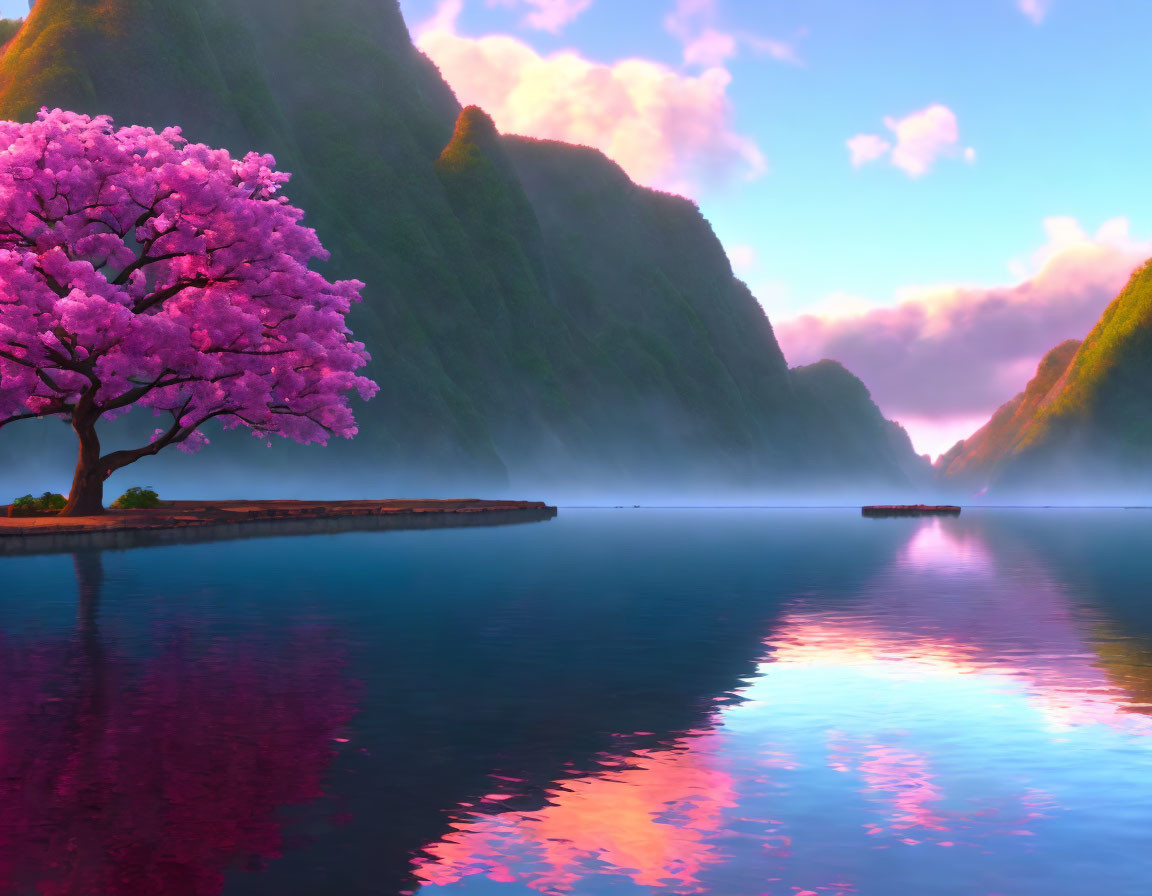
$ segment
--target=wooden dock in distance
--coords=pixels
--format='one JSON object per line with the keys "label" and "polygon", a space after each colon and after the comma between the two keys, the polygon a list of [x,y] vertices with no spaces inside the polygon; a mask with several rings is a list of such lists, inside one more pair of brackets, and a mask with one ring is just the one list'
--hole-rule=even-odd
{"label": "wooden dock in distance", "polygon": [[875,518],[894,517],[949,516],[960,516],[962,508],[958,506],[946,505],[874,505],[862,507],[862,516]]}

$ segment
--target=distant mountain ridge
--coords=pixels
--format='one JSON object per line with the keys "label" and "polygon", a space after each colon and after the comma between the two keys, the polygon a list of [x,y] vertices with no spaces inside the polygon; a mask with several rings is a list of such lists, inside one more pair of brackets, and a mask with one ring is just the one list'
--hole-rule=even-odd
{"label": "distant mountain ridge", "polygon": [[[482,110],[461,108],[433,64],[414,47],[395,0],[347,0],[285,6],[275,0],[41,0],[0,53],[0,117],[28,120],[43,104],[112,115],[120,124],[181,125],[189,138],[240,151],[270,151],[294,177],[287,191],[333,254],[325,273],[366,281],[365,302],[353,313],[352,326],[375,356],[370,372],[383,388],[373,403],[357,407],[361,436],[323,451],[278,444],[272,453],[234,434],[216,434],[213,447],[200,457],[150,460],[149,478],[234,468],[253,484],[265,477],[342,475],[392,492],[440,483],[638,486],[812,489],[834,481],[910,490],[923,478],[923,464],[874,407],[864,387],[842,389],[837,403],[812,401],[812,374],[789,371],[761,306],[733,274],[720,242],[693,202],[633,185],[620,168],[594,149],[500,135]],[[74,446],[49,423],[0,434],[0,457],[11,465],[39,463],[44,471],[67,468]]]}
{"label": "distant mountain ridge", "polygon": [[1152,497],[1152,333],[1152,261],[1139,268],[1082,343],[1071,339],[1054,349],[1044,358],[1026,391],[1001,408],[984,428],[943,455],[937,463],[937,474],[947,484],[958,487],[987,489],[993,494],[1031,498],[1042,496],[1078,496],[1127,501]]}

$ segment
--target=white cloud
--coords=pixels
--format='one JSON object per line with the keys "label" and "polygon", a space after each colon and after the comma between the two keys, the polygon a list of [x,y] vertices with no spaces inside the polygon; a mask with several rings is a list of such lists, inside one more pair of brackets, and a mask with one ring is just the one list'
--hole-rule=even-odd
{"label": "white cloud", "polygon": [[851,163],[854,167],[858,167],[881,158],[891,150],[892,146],[888,141],[878,135],[866,134],[861,134],[851,138],[846,143],[851,153]]}
{"label": "white cloud", "polygon": [[520,40],[504,34],[473,38],[460,35],[455,28],[460,0],[445,0],[429,23],[417,29],[417,44],[434,60],[462,103],[479,105],[492,116],[500,131],[593,146],[617,162],[639,183],[679,192],[694,192],[702,185],[735,177],[752,180],[766,172],[766,161],[756,142],[733,129],[733,109],[726,93],[732,77],[721,67],[711,67],[696,75],[687,75],[648,59],[626,59],[610,65],[590,60],[571,50],[544,56]]}
{"label": "white cloud", "polygon": [[1035,24],[1039,25],[1044,21],[1050,9],[1051,4],[1051,0],[1017,0],[1018,9]]}
{"label": "white cloud", "polygon": [[896,143],[891,155],[892,164],[914,177],[924,175],[942,154],[955,146],[959,138],[958,124],[955,114],[946,106],[935,104],[901,119],[885,118],[885,126],[896,135]]}
{"label": "white cloud", "polygon": [[806,308],[804,312],[805,316],[814,316],[824,321],[831,321],[858,317],[879,307],[877,303],[851,292],[838,290],[827,294],[824,298],[815,304]]}
{"label": "white cloud", "polygon": [[859,134],[846,141],[850,151],[852,164],[857,167],[887,157],[890,163],[915,179],[927,173],[942,156],[961,156],[970,164],[975,161],[976,153],[972,147],[963,148],[959,147],[959,128],[955,112],[941,104],[933,104],[901,118],[885,117],[884,124],[893,135],[894,143],[876,134]]}
{"label": "white cloud", "polygon": [[592,6],[593,0],[487,0],[490,6],[500,6],[512,8],[528,6],[531,10],[524,16],[523,23],[529,27],[554,33],[558,33]]}

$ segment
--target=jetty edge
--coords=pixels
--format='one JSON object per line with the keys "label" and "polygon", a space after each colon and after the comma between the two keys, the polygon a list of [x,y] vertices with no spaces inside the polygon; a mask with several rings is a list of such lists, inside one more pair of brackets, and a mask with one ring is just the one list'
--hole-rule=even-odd
{"label": "jetty edge", "polygon": [[873,505],[862,507],[862,517],[907,517],[930,516],[959,516],[962,510],[961,506],[947,505]]}
{"label": "jetty edge", "polygon": [[532,501],[466,499],[416,499],[326,501],[282,500],[171,501],[153,509],[121,510],[110,508],[104,515],[66,518],[53,515],[8,517],[8,505],[0,506],[0,545],[9,540],[51,536],[195,529],[224,526],[230,527],[275,521],[313,521],[373,518],[450,518],[496,516],[504,518],[522,515],[527,518],[549,518],[557,514],[556,508],[543,502]]}

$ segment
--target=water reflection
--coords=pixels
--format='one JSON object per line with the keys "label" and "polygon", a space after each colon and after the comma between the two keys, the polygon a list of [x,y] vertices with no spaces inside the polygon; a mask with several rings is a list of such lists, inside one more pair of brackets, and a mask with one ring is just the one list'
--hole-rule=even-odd
{"label": "water reflection", "polygon": [[281,808],[319,798],[322,778],[354,709],[355,692],[325,630],[315,626],[298,627],[272,641],[204,634],[194,623],[168,620],[155,626],[147,656],[130,658],[102,636],[98,623],[105,575],[100,553],[76,554],[77,622],[73,634],[53,638],[4,636],[0,641],[0,893],[51,896],[206,896],[222,892],[229,868],[256,869],[286,848]]}
{"label": "water reflection", "polygon": [[[428,856],[416,862],[421,879],[443,886],[480,872],[497,881],[516,882],[528,871],[533,888],[545,892],[572,892],[594,863],[606,865],[641,886],[658,887],[672,883],[695,893],[704,867],[724,860],[724,852],[711,839],[724,825],[724,810],[736,807],[736,784],[705,734],[670,750],[638,751],[618,760],[602,758],[603,773],[564,780],[549,794],[548,805],[538,810],[495,814],[456,822],[452,833],[428,849]],[[508,799],[508,792],[486,796],[487,802]]]}
{"label": "water reflection", "polygon": [[180,546],[86,556],[2,558],[0,574],[0,893],[274,896],[433,894],[472,896],[639,896],[643,894],[1004,896],[1143,895],[1152,876],[1152,743],[1148,728],[1152,516],[1142,529],[1131,518],[1003,513],[943,521],[869,520],[838,512],[590,511],[566,514],[545,527],[377,533]]}
{"label": "water reflection", "polygon": [[704,725],[660,747],[605,752],[596,767],[553,782],[543,803],[525,806],[516,775],[493,777],[491,793],[452,809],[449,833],[427,845],[413,865],[422,892],[597,894],[647,893],[792,894],[883,893],[898,879],[901,893],[1140,893],[1120,860],[1140,831],[1128,831],[1072,864],[1061,860],[1061,843],[1089,832],[1099,812],[1123,811],[1125,781],[1150,780],[1147,703],[1132,685],[1140,664],[1126,664],[1122,675],[1097,652],[1101,619],[1076,601],[1045,564],[1021,545],[990,544],[978,525],[931,519],[916,526],[893,561],[848,597],[813,587],[797,595],[764,644],[764,659],[733,702],[719,703]]}

